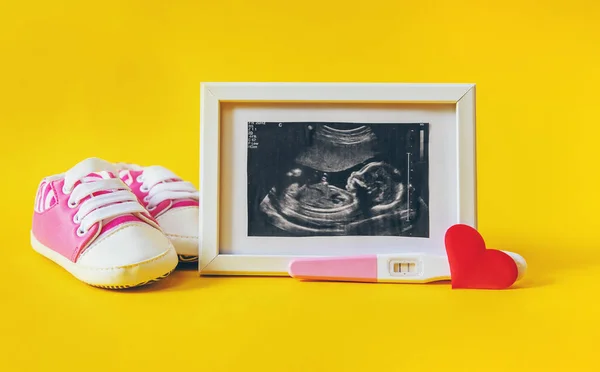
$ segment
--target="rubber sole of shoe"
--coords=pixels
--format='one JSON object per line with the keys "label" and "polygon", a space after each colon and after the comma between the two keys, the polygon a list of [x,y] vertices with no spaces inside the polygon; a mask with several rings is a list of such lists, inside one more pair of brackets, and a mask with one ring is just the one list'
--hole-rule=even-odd
{"label": "rubber sole of shoe", "polygon": [[129,289],[136,288],[152,284],[158,282],[167,277],[175,270],[173,270],[157,278],[149,280],[144,282],[129,286],[125,285],[126,286],[110,286],[94,285],[90,284],[91,286],[99,288],[108,289]]}
{"label": "rubber sole of shoe", "polygon": [[198,256],[184,255],[179,254],[178,257],[179,262],[186,263],[193,263],[198,262]]}

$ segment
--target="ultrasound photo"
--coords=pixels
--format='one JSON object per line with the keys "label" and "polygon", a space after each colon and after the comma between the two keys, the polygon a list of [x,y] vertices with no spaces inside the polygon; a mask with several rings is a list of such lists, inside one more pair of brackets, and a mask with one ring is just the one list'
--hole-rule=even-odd
{"label": "ultrasound photo", "polygon": [[248,122],[247,156],[248,236],[295,237],[326,236],[392,236],[429,237],[429,192],[428,181],[429,125],[425,123],[385,123],[380,124],[324,122]]}

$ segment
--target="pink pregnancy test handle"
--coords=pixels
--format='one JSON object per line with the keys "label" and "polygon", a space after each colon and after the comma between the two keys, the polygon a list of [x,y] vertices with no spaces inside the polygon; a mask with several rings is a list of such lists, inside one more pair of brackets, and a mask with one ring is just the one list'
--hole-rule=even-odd
{"label": "pink pregnancy test handle", "polygon": [[309,258],[293,260],[289,266],[289,273],[292,277],[303,280],[328,281],[377,282],[377,255],[365,255],[363,256],[337,257]]}

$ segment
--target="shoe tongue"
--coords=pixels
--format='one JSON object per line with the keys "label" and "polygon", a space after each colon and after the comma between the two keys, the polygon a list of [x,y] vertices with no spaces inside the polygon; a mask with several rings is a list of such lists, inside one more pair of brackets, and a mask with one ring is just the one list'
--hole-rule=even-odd
{"label": "shoe tongue", "polygon": [[108,171],[101,171],[99,172],[94,172],[90,173],[84,177],[81,181],[83,183],[87,183],[96,181],[100,179],[108,179],[117,178],[114,174]]}
{"label": "shoe tongue", "polygon": [[114,178],[117,173],[116,167],[111,163],[98,158],[88,158],[77,164],[65,173],[65,183],[71,186],[92,174],[96,177],[104,178],[105,177]]}
{"label": "shoe tongue", "polygon": [[[76,180],[74,187],[81,183],[92,183],[101,180],[118,178],[118,174],[117,170],[112,164],[96,158],[90,158],[92,159],[87,159],[78,164],[65,174],[65,178],[70,177],[74,180]],[[122,223],[131,222],[143,222],[140,218],[132,214],[125,214],[123,215],[103,220],[102,223],[103,227],[98,237],[102,236],[106,233]],[[110,190],[93,192],[90,197],[98,196],[104,194],[110,193]]]}
{"label": "shoe tongue", "polygon": [[[100,171],[98,172],[92,172],[88,174],[76,181],[74,187],[80,184],[84,184],[96,182],[100,180],[113,179],[118,178],[116,175],[109,171]],[[94,196],[105,194],[109,192],[108,190],[106,191],[99,191],[92,194]]]}
{"label": "shoe tongue", "polygon": [[145,167],[144,172],[144,176],[149,184],[165,183],[170,182],[181,181],[183,180],[171,171],[161,166],[157,166],[149,166]]}
{"label": "shoe tongue", "polygon": [[[144,177],[146,178],[148,183],[152,185],[157,184],[163,183],[180,182],[184,180],[178,176],[170,170],[160,166],[152,165],[154,166],[148,166],[144,168]],[[197,200],[191,199],[181,199],[174,201],[171,207],[174,208],[188,206],[193,205],[197,205]]]}

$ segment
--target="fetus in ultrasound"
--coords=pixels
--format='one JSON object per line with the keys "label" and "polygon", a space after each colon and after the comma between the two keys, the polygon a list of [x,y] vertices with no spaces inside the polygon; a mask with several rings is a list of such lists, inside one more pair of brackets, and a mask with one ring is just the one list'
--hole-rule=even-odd
{"label": "fetus in ultrasound", "polygon": [[[302,134],[302,138],[309,137],[308,146],[300,147],[287,169],[276,176],[268,191],[260,200],[258,208],[265,222],[262,228],[265,235],[284,236],[379,235],[404,235],[413,230],[416,219],[426,206],[411,184],[406,169],[399,168],[397,164],[405,164],[406,151],[388,151],[383,154],[374,130],[370,125],[334,125],[312,123],[307,126],[310,135]],[[390,136],[388,147],[394,150],[395,143],[389,143],[396,138]]]}
{"label": "fetus in ultrasound", "polygon": [[355,195],[342,188],[329,184],[328,173],[299,168],[295,168],[286,174],[279,186],[272,188],[261,204],[261,210],[269,216],[273,224],[284,230],[291,231],[299,231],[329,234],[339,234],[344,233],[344,226],[358,218],[359,208]]}
{"label": "fetus in ultrasound", "polygon": [[405,188],[402,182],[400,171],[386,163],[380,162],[374,162],[369,164],[357,172],[353,172],[349,178],[346,186],[347,190],[355,194],[360,201],[362,206],[369,210],[374,214],[379,214],[394,207],[402,198],[405,192]]}

